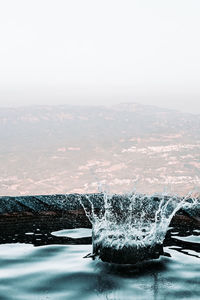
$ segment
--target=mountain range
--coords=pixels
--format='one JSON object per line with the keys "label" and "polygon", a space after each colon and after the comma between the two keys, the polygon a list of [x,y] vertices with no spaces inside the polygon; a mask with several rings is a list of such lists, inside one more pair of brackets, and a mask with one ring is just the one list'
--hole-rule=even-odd
{"label": "mountain range", "polygon": [[200,184],[200,116],[187,113],[134,103],[125,103],[113,106],[70,106],[66,105],[50,106],[32,106],[12,108],[0,108],[0,135],[1,139],[0,156],[0,195],[17,195],[96,192],[100,189],[105,189],[109,192],[124,193],[136,189],[140,192],[151,193],[159,193],[164,191],[181,195],[193,190],[199,190]]}

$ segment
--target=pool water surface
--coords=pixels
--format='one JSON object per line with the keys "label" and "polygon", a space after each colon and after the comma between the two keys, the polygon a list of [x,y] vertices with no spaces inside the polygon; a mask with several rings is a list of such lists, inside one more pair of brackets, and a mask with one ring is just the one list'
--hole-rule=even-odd
{"label": "pool water surface", "polygon": [[[196,231],[186,237],[179,236],[177,232],[172,233],[172,241],[174,238],[174,245],[165,246],[164,251],[168,253],[171,257],[167,257],[161,256],[159,259],[136,265],[120,265],[104,263],[97,259],[82,258],[93,250],[91,244],[65,245],[58,244],[54,245],[49,244],[35,247],[31,244],[21,243],[6,243],[0,245],[0,299],[18,300],[39,299],[65,299],[76,300],[92,299],[90,300],[101,299],[111,300],[118,299],[155,299],[159,300],[164,299],[200,299],[200,232]],[[91,233],[90,229],[81,229],[54,231],[52,235],[63,237],[67,236],[77,238],[85,237]],[[34,234],[28,231],[28,235]]]}

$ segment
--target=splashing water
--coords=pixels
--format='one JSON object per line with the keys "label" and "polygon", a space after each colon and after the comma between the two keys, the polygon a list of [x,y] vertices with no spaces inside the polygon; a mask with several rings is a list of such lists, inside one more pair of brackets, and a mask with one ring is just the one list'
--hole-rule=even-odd
{"label": "splashing water", "polygon": [[89,206],[82,203],[86,214],[92,224],[93,238],[93,252],[97,253],[99,249],[111,249],[119,252],[125,249],[143,249],[152,248],[157,245],[162,245],[169,225],[176,212],[182,208],[189,208],[198,202],[198,198],[189,194],[183,198],[176,196],[169,196],[165,194],[149,196],[135,193],[133,193],[122,195],[111,195],[104,193],[104,204],[101,209],[97,210],[89,197],[87,198]]}

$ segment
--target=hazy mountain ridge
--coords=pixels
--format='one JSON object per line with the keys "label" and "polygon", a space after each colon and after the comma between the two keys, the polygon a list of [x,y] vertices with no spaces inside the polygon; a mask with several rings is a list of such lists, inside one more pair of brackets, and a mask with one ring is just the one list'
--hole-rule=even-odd
{"label": "hazy mountain ridge", "polygon": [[34,194],[63,192],[88,192],[96,191],[98,182],[106,183],[111,190],[117,192],[131,190],[135,184],[141,190],[150,191],[157,191],[169,185],[180,193],[200,184],[199,168],[200,164],[200,115],[185,114],[175,111],[132,103],[130,104],[123,104],[111,107],[69,106],[43,106],[11,108],[0,108],[0,134],[2,143],[0,150],[1,171],[0,179],[1,195]]}

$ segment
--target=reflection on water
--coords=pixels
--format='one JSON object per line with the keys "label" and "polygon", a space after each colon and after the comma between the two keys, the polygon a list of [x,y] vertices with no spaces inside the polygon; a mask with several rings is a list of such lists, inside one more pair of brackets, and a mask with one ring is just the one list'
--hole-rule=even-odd
{"label": "reflection on water", "polygon": [[[158,260],[151,261],[136,265],[119,265],[103,263],[99,260],[84,259],[83,257],[91,251],[91,245],[68,245],[65,239],[66,245],[59,244],[34,247],[33,245],[24,243],[0,244],[0,299],[40,299],[84,299],[104,299],[108,300],[121,299],[152,299],[156,300],[165,299],[199,299],[200,291],[200,262],[199,258],[200,248],[200,237],[198,232],[194,230],[186,237],[181,236],[181,233],[176,229],[169,231],[171,238],[168,237],[164,250],[172,257],[162,257]],[[70,229],[70,231],[57,232],[65,238],[67,233],[78,236],[78,241],[86,235],[85,229],[75,230]],[[27,232],[29,236],[34,236]],[[195,243],[192,242],[195,237]]]}
{"label": "reflection on water", "polygon": [[92,235],[92,230],[88,228],[73,228],[75,229],[70,229],[62,230],[50,233],[53,235],[59,237],[65,237],[78,238],[82,238],[87,237]]}

